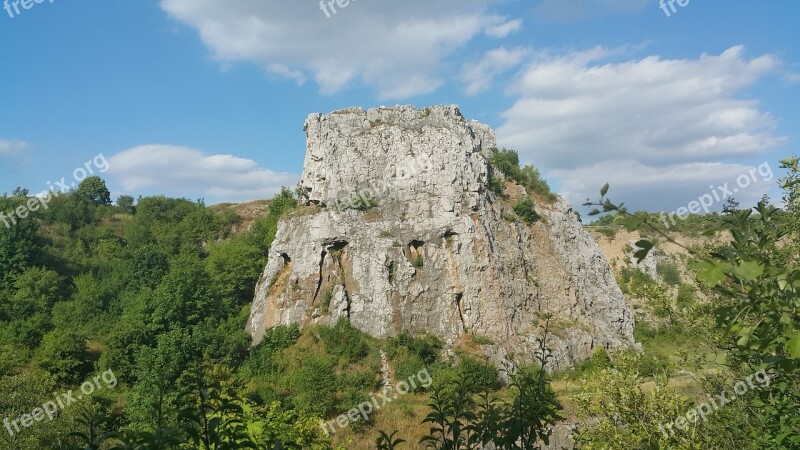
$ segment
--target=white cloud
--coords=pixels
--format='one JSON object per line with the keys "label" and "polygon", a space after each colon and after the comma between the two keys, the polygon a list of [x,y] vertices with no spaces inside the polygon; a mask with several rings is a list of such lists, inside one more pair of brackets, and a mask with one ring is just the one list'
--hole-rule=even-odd
{"label": "white cloud", "polygon": [[796,72],[786,72],[784,75],[784,79],[787,83],[791,84],[800,83],[800,73]]}
{"label": "white cloud", "polygon": [[655,56],[615,63],[598,63],[615,53],[602,48],[555,57],[539,57],[524,70],[508,91],[519,96],[515,104],[501,115],[505,122],[497,129],[501,145],[519,150],[523,161],[533,162],[549,176],[557,179],[573,202],[584,202],[586,192],[593,194],[607,181],[616,182],[620,199],[655,200],[650,208],[668,204],[673,191],[675,199],[715,182],[715,178],[742,167],[708,163],[725,159],[749,157],[775,149],[786,143],[788,138],[775,135],[776,119],[770,114],[759,110],[758,101],[737,99],[737,94],[780,66],[780,61],[769,55],[748,59],[743,56],[743,48],[737,45],[718,55],[703,55],[696,59],[668,60]]}
{"label": "white cloud", "polygon": [[519,31],[522,27],[522,19],[517,19],[509,21],[502,19],[498,25],[490,26],[486,27],[485,33],[489,36],[497,38],[504,38],[510,34]]}
{"label": "white cloud", "polygon": [[464,91],[469,95],[474,95],[490,87],[495,77],[500,74],[512,69],[520,64],[529,52],[527,48],[519,48],[509,49],[503,47],[487,51],[479,61],[466,63],[463,68],[462,73],[462,78],[467,85]]}
{"label": "white cloud", "polygon": [[254,161],[229,155],[209,155],[195,149],[180,146],[160,145],[142,145],[117,153],[109,158],[108,176],[125,194],[154,193],[170,196],[185,196],[189,197],[204,196],[208,199],[219,200],[238,201],[269,198],[279,191],[281,186],[294,186],[300,176],[284,173],[278,173],[260,166]]}
{"label": "white cloud", "polygon": [[502,37],[521,28],[521,22],[490,13],[487,9],[492,0],[408,0],[403,2],[351,1],[346,8],[340,8],[328,19],[315,1],[304,2],[279,0],[238,0],[234,2],[221,2],[217,0],[161,0],[160,7],[172,17],[197,29],[215,59],[223,64],[244,61],[259,64],[270,73],[301,82],[308,78],[315,80],[323,94],[337,93],[358,81],[375,88],[382,99],[399,99],[432,92],[443,83],[444,62],[448,56],[481,34]]}
{"label": "white cloud", "polygon": [[22,141],[8,140],[0,139],[0,155],[8,155],[19,152],[27,148],[28,144]]}

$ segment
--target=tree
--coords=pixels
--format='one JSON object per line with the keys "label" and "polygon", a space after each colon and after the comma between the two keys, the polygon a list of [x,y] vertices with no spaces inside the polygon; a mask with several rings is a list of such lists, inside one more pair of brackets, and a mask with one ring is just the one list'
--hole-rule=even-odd
{"label": "tree", "polygon": [[[25,267],[31,265],[36,258],[39,239],[37,222],[29,217],[25,219],[18,219],[15,224],[9,223],[8,227],[0,220],[0,290],[7,288],[12,282],[15,275],[23,271]],[[0,214],[18,207],[20,203],[9,199],[0,198]]]}
{"label": "tree", "polygon": [[239,237],[234,238],[209,246],[209,255],[205,262],[205,268],[207,272],[226,302],[233,308],[240,308],[252,300],[253,290],[263,269],[266,259],[258,247]]}
{"label": "tree", "polygon": [[723,213],[727,214],[731,214],[740,209],[740,203],[733,197],[728,197],[725,202],[724,206],[723,207]]}
{"label": "tree", "polygon": [[134,198],[129,195],[122,195],[118,197],[116,204],[122,213],[129,214],[135,214]]}
{"label": "tree", "polygon": [[252,226],[249,236],[250,241],[266,254],[271,246],[277,232],[278,223],[282,216],[293,209],[297,206],[297,201],[294,197],[292,191],[285,187],[282,187],[281,192],[271,200],[268,208],[269,212],[268,216],[264,219],[256,220]]}
{"label": "tree", "polygon": [[90,372],[92,367],[86,356],[86,337],[73,331],[56,330],[45,335],[37,357],[40,367],[52,375],[58,383],[76,384],[82,382]]}
{"label": "tree", "polygon": [[87,200],[91,203],[97,206],[111,204],[110,192],[107,188],[104,180],[98,176],[92,176],[83,180],[79,185],[76,191],[77,195]]}
{"label": "tree", "polygon": [[38,313],[45,314],[49,313],[53,304],[66,295],[63,279],[56,272],[43,268],[30,268],[17,276],[14,282],[15,293],[10,306],[10,319],[23,319]]}
{"label": "tree", "polygon": [[12,196],[17,197],[28,197],[30,191],[26,188],[21,187],[17,187],[12,191]]}

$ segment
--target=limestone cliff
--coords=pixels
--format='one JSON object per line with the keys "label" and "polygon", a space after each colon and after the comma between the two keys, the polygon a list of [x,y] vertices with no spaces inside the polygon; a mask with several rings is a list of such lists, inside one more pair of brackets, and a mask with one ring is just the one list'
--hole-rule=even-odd
{"label": "limestone cliff", "polygon": [[256,290],[248,328],[257,343],[266,329],[281,324],[334,323],[338,317],[348,317],[353,325],[374,336],[387,337],[405,330],[435,334],[453,346],[467,333],[487,338],[478,340],[484,353],[499,365],[511,354],[518,361],[529,362],[536,351],[544,313],[552,313],[551,335],[546,344],[553,355],[552,368],[564,367],[590,356],[595,346],[615,347],[633,345],[633,318],[604,257],[591,237],[584,231],[566,201],[536,202],[541,219],[530,226],[516,219],[510,207],[487,189],[487,156],[496,143],[489,126],[466,120],[455,106],[440,106],[418,110],[406,107],[338,110],[328,115],[313,114],[306,120],[307,150],[300,187],[302,207],[280,223],[266,268]]}

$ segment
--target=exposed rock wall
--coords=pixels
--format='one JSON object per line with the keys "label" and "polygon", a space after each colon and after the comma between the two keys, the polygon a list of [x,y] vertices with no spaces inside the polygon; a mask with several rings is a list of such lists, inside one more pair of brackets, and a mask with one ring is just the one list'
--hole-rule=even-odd
{"label": "exposed rock wall", "polygon": [[609,348],[633,344],[633,317],[598,246],[584,231],[566,201],[536,205],[542,219],[530,226],[513,219],[514,213],[487,190],[487,154],[495,145],[494,133],[485,125],[466,120],[455,106],[441,106],[419,110],[409,106],[365,110],[347,109],[326,115],[313,114],[306,120],[307,152],[300,185],[305,205],[281,222],[265,270],[256,291],[248,328],[258,343],[266,329],[281,324],[333,323],[340,317],[348,317],[353,325],[376,337],[392,336],[403,330],[436,334],[452,346],[466,333],[488,337],[495,343],[481,348],[499,366],[509,354],[521,362],[530,362],[536,351],[545,313],[552,313],[551,334],[547,344],[554,357],[550,367],[557,368],[588,357],[597,345]]}

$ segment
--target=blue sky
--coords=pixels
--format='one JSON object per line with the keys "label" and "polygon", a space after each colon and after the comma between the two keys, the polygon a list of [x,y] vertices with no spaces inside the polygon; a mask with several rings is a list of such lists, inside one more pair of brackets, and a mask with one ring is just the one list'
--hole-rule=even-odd
{"label": "blue sky", "polygon": [[216,202],[268,198],[283,185],[294,186],[300,175],[305,151],[303,123],[308,114],[353,106],[458,104],[465,116],[490,124],[497,132],[499,144],[519,150],[523,162],[536,164],[562,195],[578,204],[608,180],[614,197],[638,209],[675,209],[768,161],[773,177],[762,175],[736,195],[744,205],[775,189],[779,159],[797,151],[800,119],[800,2],[789,0],[760,1],[690,1],[667,16],[656,0],[404,0],[353,0],[328,18],[316,0],[174,0],[42,1],[16,13],[12,0],[8,11],[0,10],[0,189],[1,194],[22,185],[37,193],[102,152],[110,167],[103,174],[114,196],[162,194]]}

